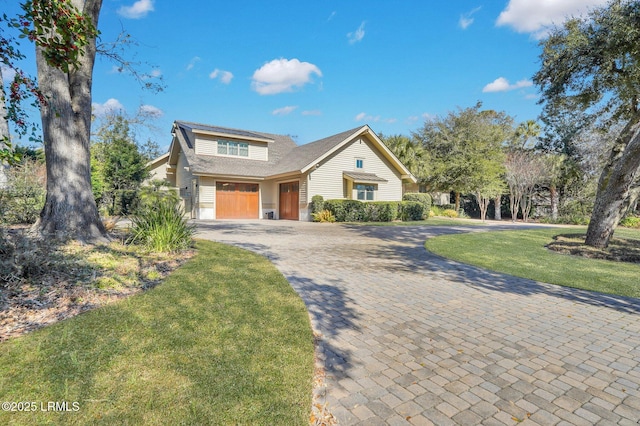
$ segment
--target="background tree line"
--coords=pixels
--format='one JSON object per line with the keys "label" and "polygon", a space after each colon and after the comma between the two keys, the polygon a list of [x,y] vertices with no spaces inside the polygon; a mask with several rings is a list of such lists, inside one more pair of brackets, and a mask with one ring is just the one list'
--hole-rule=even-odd
{"label": "background tree line", "polygon": [[[102,216],[113,216],[128,215],[134,213],[140,205],[144,195],[141,183],[148,177],[146,164],[161,154],[158,144],[148,139],[143,145],[136,141],[134,128],[147,124],[142,117],[128,117],[120,112],[114,112],[94,120],[95,131],[91,134],[91,176],[92,192],[97,206]],[[13,153],[21,159],[15,161],[11,167],[5,168],[6,181],[0,186],[0,218],[2,222],[30,224],[35,223],[44,205],[46,192],[46,161],[43,149],[38,149],[16,146]]]}
{"label": "background tree line", "polygon": [[451,192],[453,208],[485,220],[489,211],[494,219],[501,220],[504,214],[513,220],[520,219],[528,221],[532,215],[545,221],[562,223],[587,224],[593,208],[599,174],[603,168],[617,128],[605,132],[595,127],[583,129],[573,135],[568,146],[556,145],[557,133],[547,126],[543,130],[537,122],[530,120],[517,124],[507,113],[481,109],[483,104],[479,103],[474,106],[449,112],[446,116],[427,119],[422,127],[409,135],[381,135],[382,140],[419,180],[420,185],[429,192]]}

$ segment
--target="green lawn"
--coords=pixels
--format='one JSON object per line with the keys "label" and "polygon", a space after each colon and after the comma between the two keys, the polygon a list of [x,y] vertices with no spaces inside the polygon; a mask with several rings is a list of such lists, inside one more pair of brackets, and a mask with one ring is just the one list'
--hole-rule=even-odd
{"label": "green lawn", "polygon": [[[559,234],[572,234],[585,232],[585,228],[562,228],[510,231],[483,232],[442,236],[429,239],[424,246],[430,251],[444,257],[496,271],[547,283],[625,296],[640,297],[640,265],[630,263],[591,259],[561,254],[546,249],[545,245],[552,241],[552,237]],[[627,238],[640,239],[639,230],[616,230],[616,235]]]}
{"label": "green lawn", "polygon": [[456,219],[443,217],[432,217],[426,220],[416,221],[405,221],[383,222],[344,222],[350,225],[375,226],[480,226],[485,224],[478,220],[465,219],[461,218]]}
{"label": "green lawn", "polygon": [[[36,412],[0,412],[0,424],[265,424],[308,424],[311,403],[314,345],[308,314],[303,303],[281,274],[264,258],[243,250],[211,242],[198,242],[198,254],[155,289],[0,344],[0,387],[3,401],[35,402]],[[49,402],[68,402],[69,413],[41,411]]]}

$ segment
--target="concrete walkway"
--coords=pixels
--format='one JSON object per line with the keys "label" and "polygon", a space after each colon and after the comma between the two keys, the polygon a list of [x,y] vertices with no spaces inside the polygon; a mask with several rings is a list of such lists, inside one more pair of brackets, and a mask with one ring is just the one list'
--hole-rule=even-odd
{"label": "concrete walkway", "polygon": [[518,424],[565,425],[637,425],[640,420],[640,301],[559,287],[489,272],[430,255],[422,245],[430,237],[469,229],[445,227],[371,227],[280,221],[219,221],[198,223],[199,237],[232,244],[263,254],[273,262],[304,300],[310,313],[314,330],[320,334],[319,358],[326,368],[326,401],[341,425],[413,424],[512,425]]}

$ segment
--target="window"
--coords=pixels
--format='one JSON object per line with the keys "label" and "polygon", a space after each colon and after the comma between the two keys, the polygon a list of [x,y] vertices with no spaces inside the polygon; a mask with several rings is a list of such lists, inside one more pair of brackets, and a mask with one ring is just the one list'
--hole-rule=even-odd
{"label": "window", "polygon": [[220,155],[228,155],[233,156],[248,157],[249,155],[248,151],[249,151],[247,143],[242,143],[234,142],[230,141],[218,140],[218,144],[217,153]]}
{"label": "window", "polygon": [[374,201],[374,192],[377,188],[373,185],[355,184],[355,188],[357,192],[357,200],[366,201]]}
{"label": "window", "polygon": [[356,159],[356,169],[363,169],[363,164],[364,160],[362,159]]}

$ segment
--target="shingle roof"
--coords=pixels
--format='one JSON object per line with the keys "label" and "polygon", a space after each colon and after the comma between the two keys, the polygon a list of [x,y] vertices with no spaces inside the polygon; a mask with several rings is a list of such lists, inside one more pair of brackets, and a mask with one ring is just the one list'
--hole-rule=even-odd
{"label": "shingle roof", "polygon": [[313,162],[340,144],[347,138],[355,133],[363,127],[359,127],[306,144],[298,146],[287,154],[286,161],[279,164],[275,167],[273,174],[279,174],[294,171],[299,171]]}
{"label": "shingle roof", "polygon": [[373,173],[369,173],[349,171],[343,171],[343,175],[352,179],[357,182],[388,182],[388,180],[380,177]]}
{"label": "shingle roof", "polygon": [[[176,121],[176,125],[179,130],[176,135],[189,164],[191,171],[196,174],[214,174],[234,176],[265,177],[272,175],[273,168],[292,150],[297,146],[289,136],[272,134],[261,132],[239,130],[188,122]],[[270,140],[269,147],[268,161],[258,161],[242,158],[202,156],[195,155],[192,138],[192,129],[222,133],[242,138],[242,136]]]}

